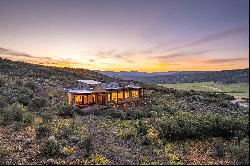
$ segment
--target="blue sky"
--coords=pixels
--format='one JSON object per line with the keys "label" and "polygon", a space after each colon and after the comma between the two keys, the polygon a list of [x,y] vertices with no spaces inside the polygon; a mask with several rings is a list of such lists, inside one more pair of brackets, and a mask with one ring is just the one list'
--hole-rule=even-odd
{"label": "blue sky", "polygon": [[249,51],[249,0],[66,0],[0,0],[0,57],[48,65],[78,67],[91,69],[110,70],[166,71],[177,70],[217,70],[241,68],[248,67]]}

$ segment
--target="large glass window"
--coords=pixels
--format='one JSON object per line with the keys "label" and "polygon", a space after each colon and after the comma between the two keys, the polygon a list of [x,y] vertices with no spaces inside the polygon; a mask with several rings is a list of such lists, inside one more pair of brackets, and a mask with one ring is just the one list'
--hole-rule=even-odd
{"label": "large glass window", "polygon": [[129,98],[130,96],[130,95],[129,91],[125,91],[125,98]]}
{"label": "large glass window", "polygon": [[85,104],[86,106],[87,102],[87,95],[83,95],[83,104]]}
{"label": "large glass window", "polygon": [[73,97],[75,98],[75,101],[76,105],[77,104],[81,102],[82,102],[82,96],[78,95]]}
{"label": "large glass window", "polygon": [[138,97],[138,90],[133,90],[132,93],[133,98],[134,97]]}
{"label": "large glass window", "polygon": [[88,104],[92,104],[93,103],[93,99],[92,95],[88,95]]}
{"label": "large glass window", "polygon": [[108,94],[108,102],[110,102],[110,98],[111,96],[110,95],[112,94]]}
{"label": "large glass window", "polygon": [[117,101],[117,92],[112,92],[112,101]]}
{"label": "large glass window", "polygon": [[118,99],[121,100],[123,99],[123,91],[119,91],[118,94]]}

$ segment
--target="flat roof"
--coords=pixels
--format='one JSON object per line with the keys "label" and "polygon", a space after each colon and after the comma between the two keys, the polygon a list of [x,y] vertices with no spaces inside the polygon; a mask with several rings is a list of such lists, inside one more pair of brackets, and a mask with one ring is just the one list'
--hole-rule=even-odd
{"label": "flat roof", "polygon": [[67,92],[72,93],[90,93],[88,94],[94,93],[94,91],[90,91],[85,89],[80,89],[82,90],[70,90]]}
{"label": "flat roof", "polygon": [[102,83],[94,80],[78,80],[78,82],[79,82],[91,85],[96,85]]}
{"label": "flat roof", "polygon": [[139,89],[143,87],[132,85],[131,84],[124,87],[126,88]]}
{"label": "flat roof", "polygon": [[83,89],[69,89],[68,93],[81,94],[85,94],[100,93],[110,93],[107,91],[94,91]]}

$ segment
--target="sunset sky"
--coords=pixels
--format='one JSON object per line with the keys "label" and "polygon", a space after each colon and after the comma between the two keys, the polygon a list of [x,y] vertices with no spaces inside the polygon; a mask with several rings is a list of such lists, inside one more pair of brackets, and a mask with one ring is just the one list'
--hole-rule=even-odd
{"label": "sunset sky", "polygon": [[134,70],[151,72],[155,71],[198,70],[216,70],[245,68],[249,66],[249,0],[0,0],[0,57],[23,61],[48,65],[58,66],[77,67],[89,69],[108,70],[118,71],[123,70],[129,71]]}

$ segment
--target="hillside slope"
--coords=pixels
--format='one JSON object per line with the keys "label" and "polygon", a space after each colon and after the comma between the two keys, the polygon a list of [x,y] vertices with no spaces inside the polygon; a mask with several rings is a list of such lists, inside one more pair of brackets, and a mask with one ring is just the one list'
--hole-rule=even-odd
{"label": "hillside slope", "polygon": [[71,81],[75,81],[78,79],[95,79],[99,81],[104,81],[108,82],[116,80],[109,77],[95,72],[90,70],[84,69],[83,69],[61,68],[48,66],[39,65],[22,62],[17,61],[13,61],[6,59],[4,59],[0,58],[0,74],[3,75],[7,75],[11,77],[16,77],[35,78],[55,80],[61,81],[62,84],[70,83]]}
{"label": "hillside slope", "polygon": [[113,79],[88,70],[80,70],[65,68],[48,67],[0,59],[0,164],[20,164],[24,165],[51,164],[77,164],[82,165],[91,164],[136,165],[140,164],[144,165],[163,164],[161,165],[192,164],[249,164],[249,141],[248,137],[249,125],[249,109],[230,103],[233,97],[227,95],[207,92],[183,91],[161,87],[154,85],[146,85],[145,97],[140,101],[139,106],[121,110],[116,108],[102,110],[97,107],[93,107],[86,111],[70,106],[63,102],[64,94],[64,88],[75,85],[75,79],[95,79],[99,81],[113,81]]}

